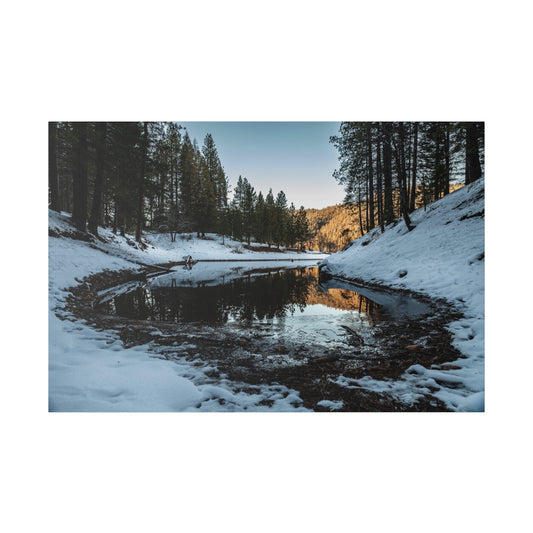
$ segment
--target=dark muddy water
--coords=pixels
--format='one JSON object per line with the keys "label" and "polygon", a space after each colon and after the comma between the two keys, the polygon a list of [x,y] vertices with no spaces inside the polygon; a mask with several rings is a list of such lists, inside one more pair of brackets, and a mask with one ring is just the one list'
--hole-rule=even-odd
{"label": "dark muddy water", "polygon": [[102,296],[99,306],[101,312],[137,320],[184,323],[204,323],[211,326],[231,324],[235,326],[250,327],[273,326],[293,335],[317,333],[331,340],[345,334],[346,327],[356,330],[365,329],[380,321],[404,316],[414,317],[428,313],[429,309],[426,305],[408,296],[370,290],[334,280],[320,281],[317,266],[296,267],[292,264],[269,266],[248,263],[239,265],[228,263],[198,263],[190,269],[182,268],[144,283],[135,283],[116,288]]}

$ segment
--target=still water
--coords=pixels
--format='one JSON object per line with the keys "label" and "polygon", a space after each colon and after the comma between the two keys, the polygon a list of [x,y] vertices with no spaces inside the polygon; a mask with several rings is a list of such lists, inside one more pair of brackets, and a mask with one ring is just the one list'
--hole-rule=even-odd
{"label": "still water", "polygon": [[248,327],[255,325],[281,325],[285,328],[293,327],[316,330],[331,325],[351,327],[364,323],[368,326],[380,321],[404,316],[415,317],[428,313],[429,309],[425,304],[406,296],[370,290],[336,280],[320,281],[316,264],[300,266],[296,263],[227,263],[199,263],[189,268],[179,267],[171,273],[157,277],[147,282],[126,284],[102,295],[99,306],[101,312],[137,320],[185,323],[204,323],[212,326],[232,324]]}

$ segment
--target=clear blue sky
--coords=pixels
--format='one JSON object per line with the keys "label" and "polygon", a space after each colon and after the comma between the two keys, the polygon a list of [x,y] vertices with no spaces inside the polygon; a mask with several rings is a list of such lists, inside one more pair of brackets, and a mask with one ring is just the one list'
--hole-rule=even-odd
{"label": "clear blue sky", "polygon": [[262,191],[265,196],[271,186],[275,195],[280,190],[285,191],[289,204],[293,201],[297,208],[301,206],[318,208],[341,203],[345,193],[332,176],[333,170],[338,167],[337,152],[329,142],[329,137],[338,133],[340,122],[177,122],[186,128],[192,140],[196,138],[201,148],[206,133],[212,133],[222,164],[233,188],[240,174],[247,178],[257,191]]}

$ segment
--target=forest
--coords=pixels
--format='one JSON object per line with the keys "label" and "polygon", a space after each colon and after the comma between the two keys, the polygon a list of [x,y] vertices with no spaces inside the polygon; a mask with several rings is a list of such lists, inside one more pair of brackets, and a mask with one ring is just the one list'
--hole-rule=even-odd
{"label": "forest", "polygon": [[335,179],[343,186],[346,193],[345,206],[353,215],[353,224],[336,235],[337,242],[327,242],[323,245],[333,250],[347,243],[346,232],[352,232],[348,237],[353,239],[353,232],[360,236],[378,226],[383,230],[398,217],[402,217],[408,229],[412,229],[409,215],[417,208],[422,207],[450,193],[461,184],[468,185],[482,176],[484,163],[484,122],[342,122],[338,134],[329,139],[339,153],[339,167],[334,173]]}
{"label": "forest", "polygon": [[278,246],[302,248],[309,235],[307,218],[303,206],[297,210],[292,202],[289,207],[285,193],[281,190],[275,196],[271,188],[266,196],[256,191],[247,178],[239,176],[230,201],[230,187],[211,133],[206,135],[201,149],[195,139],[191,140],[187,131],[175,122],[49,122],[49,206],[51,210],[71,212],[73,223],[80,232],[88,232],[98,236],[98,226],[112,228],[115,233],[134,232],[136,240],[140,242],[144,230],[168,232],[174,241],[177,233],[196,232],[198,236],[205,237],[206,233],[216,233],[249,243],[253,241]]}
{"label": "forest", "polygon": [[[480,122],[341,122],[338,134],[329,139],[338,152],[339,166],[332,175],[346,192],[344,204],[321,209],[296,209],[283,192],[257,192],[246,177],[239,176],[232,192],[212,135],[207,133],[201,146],[176,122],[49,122],[49,207],[54,210],[71,212],[73,221],[79,231],[98,234],[98,227],[108,227],[121,234],[132,231],[139,242],[145,230],[169,233],[172,240],[180,233],[196,232],[200,236],[215,233],[251,244],[252,241],[276,246],[295,247],[334,252],[378,226],[382,229],[400,216],[411,230],[410,212],[448,194],[462,185],[471,183],[482,175],[484,163],[484,124]],[[323,187],[328,187],[326,175]]]}

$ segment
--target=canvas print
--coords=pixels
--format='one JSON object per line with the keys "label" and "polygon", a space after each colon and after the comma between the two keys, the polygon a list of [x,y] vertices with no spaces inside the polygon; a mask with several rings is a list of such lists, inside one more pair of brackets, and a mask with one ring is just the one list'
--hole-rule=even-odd
{"label": "canvas print", "polygon": [[484,411],[484,122],[156,122],[49,122],[49,412],[375,412]]}

